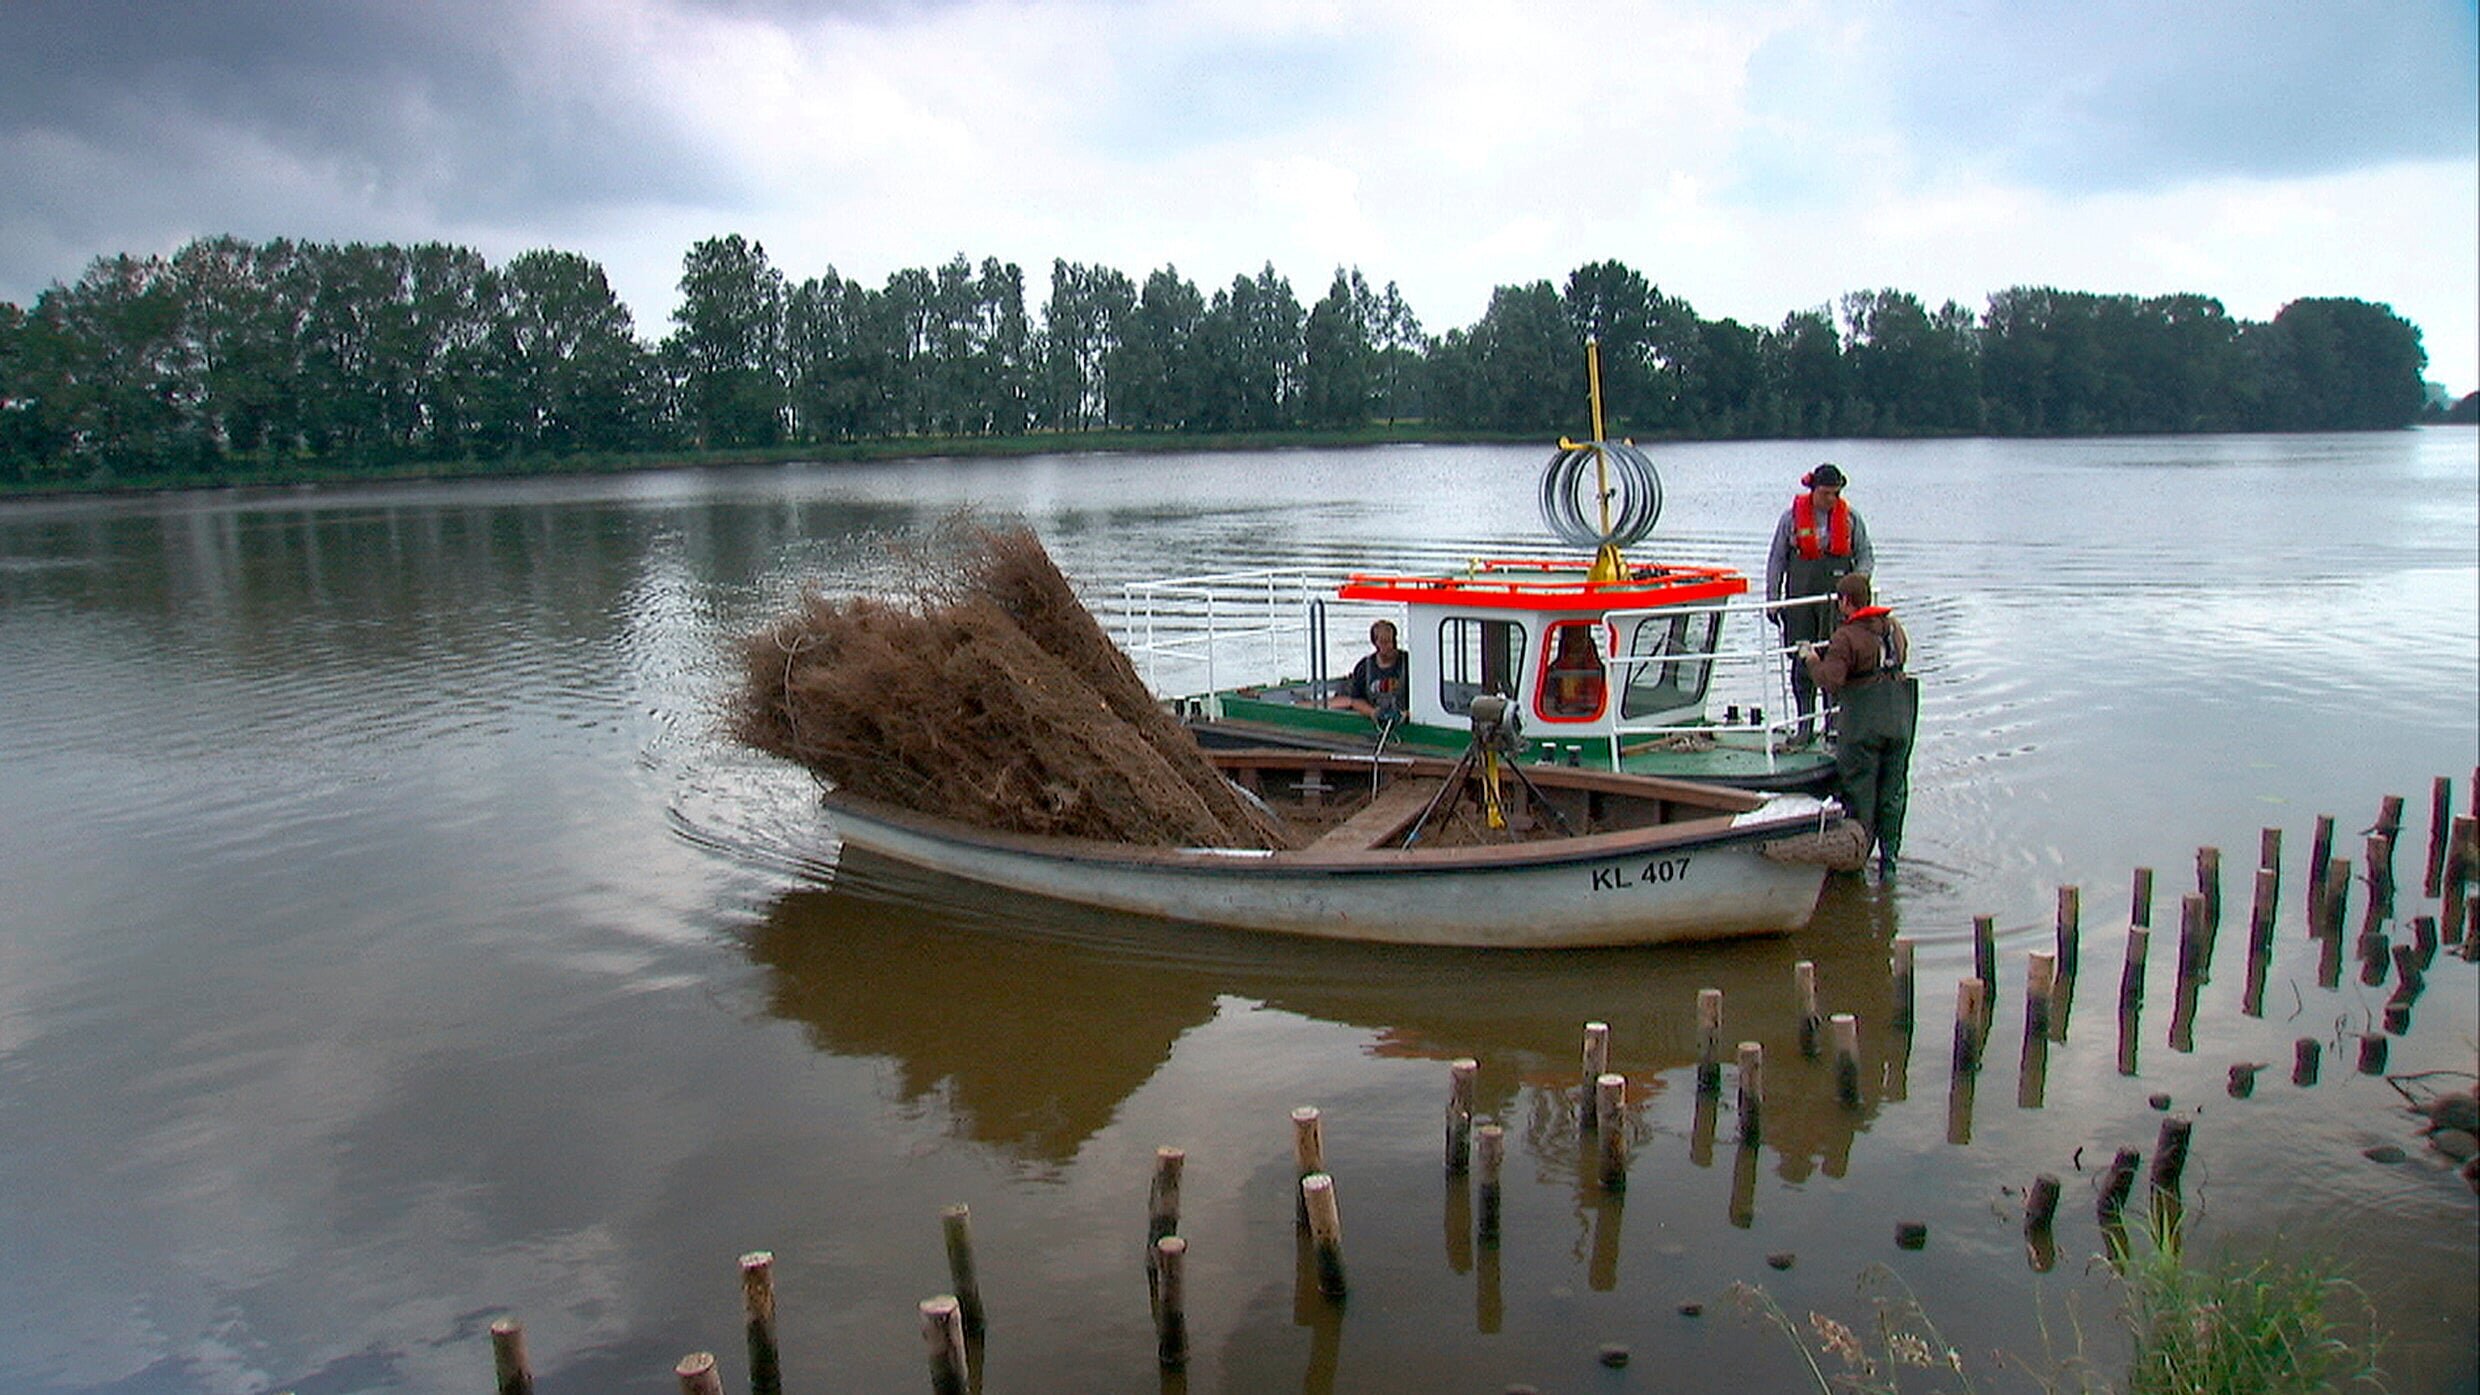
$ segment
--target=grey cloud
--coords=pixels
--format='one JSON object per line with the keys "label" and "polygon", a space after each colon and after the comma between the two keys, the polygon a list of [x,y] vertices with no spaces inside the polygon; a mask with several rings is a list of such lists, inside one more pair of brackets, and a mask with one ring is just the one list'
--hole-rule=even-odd
{"label": "grey cloud", "polygon": [[[2194,0],[2108,0],[2057,6],[1910,0],[1883,14],[1863,55],[1835,76],[1836,86],[1914,139],[1923,159],[1991,168],[2040,185],[2074,189],[2149,188],[2196,178],[2310,176],[2394,161],[2469,158],[2479,144],[2480,65],[2472,7],[2445,0],[2381,7],[2330,4],[2328,0],[2260,0],[2240,5]],[[1761,72],[1814,74],[1830,60],[1806,34],[1761,57]],[[1781,95],[1796,106],[1815,94],[1803,89]]]}
{"label": "grey cloud", "polygon": [[1288,136],[1304,137],[1304,150],[1322,148],[1310,137],[1325,124],[1364,112],[1387,101],[1400,76],[1356,39],[1317,38],[1228,42],[1161,55],[1127,70],[1118,90],[1093,103],[1088,126],[1095,140],[1124,155],[1158,159],[1177,156],[1201,145]]}
{"label": "grey cloud", "polygon": [[933,13],[965,6],[971,0],[674,0],[681,8],[792,26],[827,19],[884,19],[906,14]]}
{"label": "grey cloud", "polygon": [[[123,228],[195,227],[200,216],[224,207],[353,205],[400,219],[420,209],[444,225],[490,224],[602,208],[711,201],[730,195],[730,177],[598,50],[593,33],[549,28],[543,10],[464,0],[417,4],[298,3],[282,0],[170,5],[140,0],[11,0],[0,8],[0,180],[14,191],[10,233],[36,243]],[[259,234],[334,235],[317,227],[259,228]],[[18,268],[0,263],[0,286],[20,285]],[[91,254],[143,248],[94,244]],[[202,229],[251,231],[235,221]],[[421,236],[401,225],[381,236]]]}

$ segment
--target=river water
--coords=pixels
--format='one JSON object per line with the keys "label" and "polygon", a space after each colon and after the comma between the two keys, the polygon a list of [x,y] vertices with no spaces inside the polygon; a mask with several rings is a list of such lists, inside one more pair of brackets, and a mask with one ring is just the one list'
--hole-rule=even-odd
{"label": "river water", "polygon": [[[1090,595],[1148,576],[1292,563],[1383,566],[1407,550],[1532,551],[1539,448],[1431,448],[784,467],[14,503],[0,511],[0,1389],[43,1394],[491,1389],[490,1321],[522,1320],[542,1392],[670,1391],[681,1355],[710,1348],[744,1389],[738,1256],[772,1250],[792,1389],[923,1389],[917,1302],[950,1287],[940,1208],[969,1204],[990,1334],[979,1349],[983,1390],[1793,1390],[1813,1387],[1798,1348],[1725,1297],[1734,1281],[1865,1328],[1870,1275],[1914,1294],[1984,1391],[2123,1357],[2093,1198],[2115,1149],[2152,1150],[2165,1116],[2195,1121],[2181,1200],[2195,1253],[2338,1252],[2374,1307],[2397,1390],[2475,1390],[2475,1197],[2418,1134],[2401,1092],[2468,1083],[2480,1037],[2473,966],[2444,955],[2397,1033],[2382,1022],[2395,979],[2321,964],[2302,899],[2317,816],[2355,862],[2384,796],[2407,798],[2394,943],[2410,938],[2437,776],[2466,813],[2480,744],[2480,436],[2441,429],[2352,436],[1667,446],[1662,527],[1630,555],[1753,568],[1799,473],[1830,454],[1850,475],[1926,688],[1905,876],[1890,890],[1837,879],[1803,935],[1727,948],[1498,957],[1299,944],[1071,913],[844,866],[805,779],[728,745],[712,727],[731,642],[809,584],[871,591],[902,575],[887,547],[963,506],[1028,518]],[[1159,1377],[1140,1254],[1155,1149],[1184,1147],[1191,1365]],[[1440,1168],[1449,1061],[1479,1060],[1479,1110],[1508,1128],[1503,1239],[1476,1246],[1469,1193]],[[1291,1109],[1321,1107],[1352,1292],[1340,1308],[1318,1298],[1292,1227]],[[1733,1036],[1767,1044],[1768,1105],[1758,1147],[1692,1089],[1694,997],[1723,987]],[[1583,1022],[1610,1023],[1612,1067],[1632,1080],[1628,1187],[1605,1193],[1570,1116]],[[2058,887],[2081,888],[2081,987],[2061,1042],[2022,1050],[2024,955],[2053,945]],[[1816,963],[1824,1008],[1860,1016],[1866,1085],[1856,1108],[1798,1048],[1790,966]],[[2192,1013],[2177,1011],[2174,928],[2202,846],[2223,849],[2225,929]],[[1954,982],[1972,972],[1974,916],[1994,918],[2001,971],[1986,1068],[1958,1082],[1948,1060]],[[2123,1044],[2115,1008],[2135,868],[2158,872],[2145,1014]],[[2246,913],[2262,829],[2283,830],[2278,930],[2260,994],[2245,973]],[[1885,955],[1897,933],[1919,944],[1920,1033],[1892,1033]],[[2044,1172],[2064,1183],[2051,1264],[2027,1252],[2020,1194]],[[2321,1078],[2293,1083],[2298,1039],[2322,1043]],[[2244,1099],[2229,1068],[2268,1063]]]}

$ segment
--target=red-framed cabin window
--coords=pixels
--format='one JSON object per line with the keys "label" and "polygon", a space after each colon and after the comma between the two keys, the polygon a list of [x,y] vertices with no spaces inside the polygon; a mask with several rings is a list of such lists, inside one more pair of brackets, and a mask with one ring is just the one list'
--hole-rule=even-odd
{"label": "red-framed cabin window", "polygon": [[1607,667],[1601,649],[1601,626],[1600,622],[1556,622],[1546,631],[1543,664],[1536,687],[1536,714],[1545,720],[1570,722],[1597,719],[1603,714],[1608,700]]}

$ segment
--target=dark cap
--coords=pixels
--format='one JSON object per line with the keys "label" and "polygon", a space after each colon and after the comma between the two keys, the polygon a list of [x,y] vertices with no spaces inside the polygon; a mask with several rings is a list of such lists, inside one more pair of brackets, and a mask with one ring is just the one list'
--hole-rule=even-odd
{"label": "dark cap", "polygon": [[1802,486],[1811,488],[1824,487],[1842,488],[1848,483],[1845,475],[1835,464],[1828,462],[1822,464],[1801,479]]}

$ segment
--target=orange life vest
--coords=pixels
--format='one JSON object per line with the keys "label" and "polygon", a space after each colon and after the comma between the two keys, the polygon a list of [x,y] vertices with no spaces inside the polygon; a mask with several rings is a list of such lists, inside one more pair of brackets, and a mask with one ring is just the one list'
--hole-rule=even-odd
{"label": "orange life vest", "polygon": [[1794,524],[1793,541],[1801,557],[1806,560],[1816,560],[1826,555],[1845,557],[1853,555],[1848,504],[1838,497],[1828,515],[1826,535],[1821,544],[1813,494],[1804,492],[1795,496],[1792,507]]}

